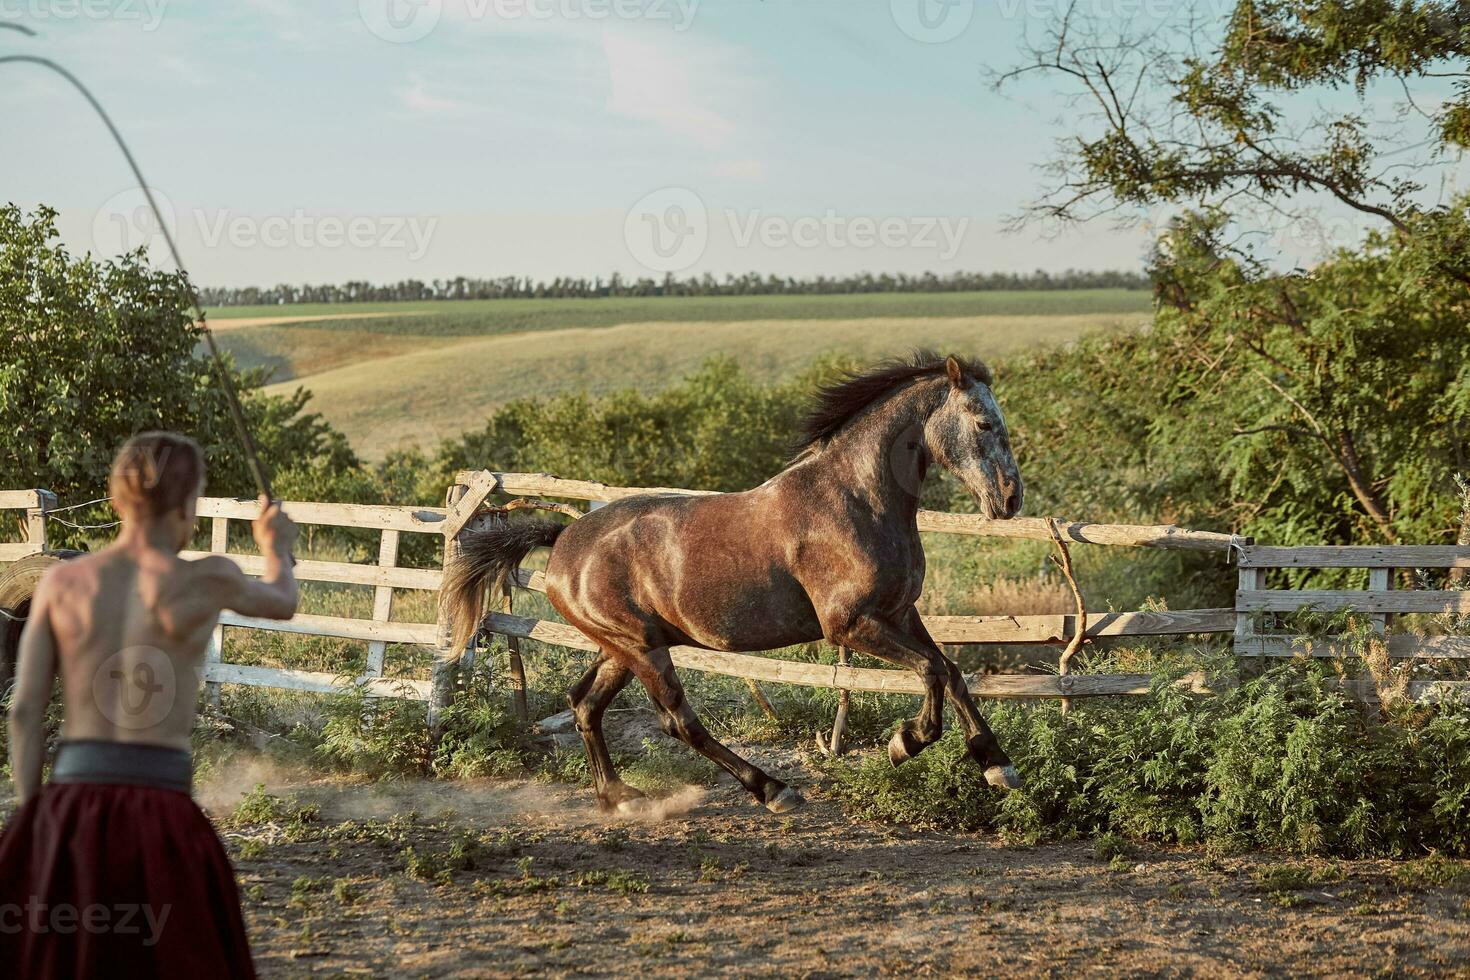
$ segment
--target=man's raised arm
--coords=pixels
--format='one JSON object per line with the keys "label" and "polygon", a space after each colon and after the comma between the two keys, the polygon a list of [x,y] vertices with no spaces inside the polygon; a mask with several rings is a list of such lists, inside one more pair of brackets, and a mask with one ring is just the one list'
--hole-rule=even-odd
{"label": "man's raised arm", "polygon": [[204,560],[219,606],[245,616],[281,620],[290,619],[296,612],[299,596],[298,586],[294,576],[291,552],[299,533],[297,526],[283,513],[279,505],[262,497],[263,512],[252,524],[254,537],[264,559],[264,573],[258,580],[246,577],[230,559],[212,557]]}

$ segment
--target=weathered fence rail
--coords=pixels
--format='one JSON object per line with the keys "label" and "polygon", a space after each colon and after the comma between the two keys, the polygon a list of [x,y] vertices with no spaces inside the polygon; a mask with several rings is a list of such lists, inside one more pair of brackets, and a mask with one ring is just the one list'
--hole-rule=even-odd
{"label": "weathered fence rail", "polygon": [[[459,534],[486,519],[484,508],[492,494],[600,503],[643,494],[694,494],[686,489],[618,487],[539,474],[466,471],[459,473],[443,508],[285,502],[285,511],[299,524],[375,531],[379,534],[376,562],[301,560],[295,570],[300,580],[373,588],[372,615],[364,618],[302,614],[283,622],[224,615],[211,643],[204,677],[212,698],[223,683],[328,693],[358,685],[371,696],[415,698],[442,708],[452,693],[454,665],[463,652],[450,649],[447,622],[398,622],[393,619],[395,590],[438,591],[444,568],[403,568],[398,561],[402,534],[435,535],[443,541],[444,562],[452,559]],[[1261,547],[1231,535],[1173,527],[1058,522],[1060,533],[1069,543],[1220,552],[1233,555],[1239,564],[1239,589],[1234,607],[1170,611],[1127,611],[1088,615],[1087,638],[1232,634],[1237,653],[1259,656],[1334,656],[1350,651],[1340,638],[1305,639],[1271,633],[1262,621],[1283,611],[1348,609],[1371,617],[1391,657],[1470,658],[1470,637],[1390,634],[1389,627],[1395,614],[1470,614],[1470,591],[1393,589],[1395,571],[1410,568],[1470,568],[1470,548],[1430,546],[1396,547]],[[679,667],[756,681],[884,693],[923,694],[918,678],[908,672],[677,647],[672,657]],[[364,669],[351,675],[230,663],[225,657],[225,630],[246,629],[351,640],[369,644]],[[1076,615],[1037,616],[930,616],[924,621],[935,641],[948,644],[1066,644],[1077,631]],[[967,678],[973,692],[988,699],[1135,695],[1147,692],[1152,678],[1142,674],[1108,675],[978,675]],[[513,650],[510,681],[524,717],[524,678],[518,642],[528,640],[592,652],[594,643],[567,623],[516,616],[508,596],[485,620],[486,630],[505,637]],[[249,575],[264,573],[261,556],[230,552],[230,521],[252,521],[259,507],[252,499],[200,498],[199,516],[211,522],[210,551],[186,552],[185,557],[224,554]],[[0,491],[0,510],[24,510],[24,542],[0,544],[0,561],[13,561],[45,551],[47,514],[58,506],[55,497],[44,490]],[[988,520],[975,515],[920,511],[920,530],[942,533],[1051,540],[1046,519]],[[1267,587],[1270,569],[1361,568],[1369,570],[1366,589],[1298,590]],[[385,676],[385,653],[391,643],[433,648],[435,666],[430,680]],[[515,581],[524,588],[545,593],[545,577],[537,570],[519,569]],[[1190,691],[1206,692],[1205,678],[1194,674],[1178,682]],[[1419,686],[1440,691],[1445,685],[1431,682]]]}
{"label": "weathered fence rail", "polygon": [[[368,530],[380,534],[376,563],[301,560],[294,571],[302,581],[373,587],[374,597],[371,618],[299,614],[287,621],[257,619],[224,613],[208,647],[205,679],[208,696],[216,701],[221,683],[325,693],[339,692],[357,685],[369,696],[429,700],[433,683],[420,679],[384,676],[386,652],[389,643],[438,647],[442,638],[439,623],[392,622],[395,589],[436,591],[442,581],[443,569],[398,568],[400,538],[403,533],[441,535],[446,513],[444,509],[287,501],[281,506],[297,524]],[[353,676],[301,670],[229,663],[224,657],[226,627],[367,642],[365,669]],[[249,575],[261,575],[264,570],[264,558],[229,551],[230,521],[251,521],[259,514],[258,502],[228,498],[199,498],[197,514],[211,522],[211,546],[208,552],[184,552],[188,559],[215,553],[229,558]]]}
{"label": "weathered fence rail", "polygon": [[[1394,614],[1470,615],[1470,590],[1394,590],[1395,573],[1403,569],[1439,569],[1470,568],[1470,548],[1455,546],[1320,546],[1289,547],[1245,545],[1238,550],[1239,586],[1236,597],[1237,625],[1234,646],[1237,653],[1250,656],[1287,657],[1293,656],[1332,657],[1354,653],[1351,642],[1338,637],[1306,637],[1271,629],[1269,614],[1315,610],[1325,612],[1345,611],[1367,615],[1391,658],[1470,659],[1470,636],[1389,634]],[[1367,569],[1367,589],[1312,590],[1268,588],[1268,572],[1277,569]],[[1427,682],[1442,690],[1448,682]]]}
{"label": "weathered fence rail", "polygon": [[11,562],[44,552],[47,545],[47,531],[46,514],[57,506],[57,498],[49,491],[34,489],[24,490],[0,491],[0,511],[24,511],[20,524],[23,540],[19,542],[0,542],[0,562]]}
{"label": "weathered fence rail", "polygon": [[[847,691],[923,694],[919,679],[908,671],[801,662],[748,654],[723,653],[678,646],[670,652],[676,666],[755,681],[807,685]],[[464,528],[477,526],[474,513],[491,495],[607,502],[640,495],[701,495],[707,492],[662,487],[617,487],[595,482],[563,479],[544,474],[462,470],[455,479],[464,489],[458,519]],[[1065,644],[1077,630],[1075,615],[1039,616],[930,616],[923,620],[935,642],[951,644]],[[974,694],[989,698],[1033,698],[1146,694],[1153,678],[1143,674],[1110,675],[977,675],[967,679]],[[1167,525],[1141,526],[1062,521],[1057,528],[1071,543],[1227,552],[1241,540],[1228,534],[1194,531]],[[1219,609],[1107,613],[1089,617],[1088,638],[1226,633],[1236,629],[1235,609]],[[919,511],[920,531],[1052,541],[1047,519],[1033,518],[993,521],[975,515]],[[591,640],[566,623],[515,616],[506,605],[505,611],[487,615],[485,629],[513,640],[527,639],[578,650],[595,651]],[[514,579],[524,588],[545,593],[545,578],[539,571],[519,568]],[[1204,677],[1191,675],[1180,683],[1192,690],[1204,691]]]}

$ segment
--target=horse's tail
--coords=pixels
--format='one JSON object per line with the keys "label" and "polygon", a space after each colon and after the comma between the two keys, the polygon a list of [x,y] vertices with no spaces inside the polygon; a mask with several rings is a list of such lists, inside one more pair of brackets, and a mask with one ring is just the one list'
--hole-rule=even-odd
{"label": "horse's tail", "polygon": [[528,553],[538,547],[551,546],[568,525],[552,521],[526,520],[522,521],[500,521],[478,530],[467,532],[460,538],[459,553],[446,569],[440,592],[440,610],[446,613],[452,628],[453,651],[463,650],[476,631],[483,615],[483,599],[487,585],[496,594],[503,590],[509,577]]}

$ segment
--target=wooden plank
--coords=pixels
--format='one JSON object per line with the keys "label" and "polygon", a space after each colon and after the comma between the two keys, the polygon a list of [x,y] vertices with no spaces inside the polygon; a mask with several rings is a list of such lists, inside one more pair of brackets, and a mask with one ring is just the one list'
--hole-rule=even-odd
{"label": "wooden plank", "polygon": [[[1190,530],[1170,525],[1139,526],[1099,524],[1058,519],[1058,528],[1068,543],[1145,547],[1165,549],[1207,551],[1228,551],[1236,539],[1228,534]],[[1047,518],[1018,517],[1007,520],[991,520],[975,515],[920,510],[918,517],[919,531],[1051,541]]]}
{"label": "wooden plank", "polygon": [[[228,518],[217,517],[211,519],[211,540],[210,553],[224,555],[228,550]],[[216,625],[211,632],[211,636],[206,652],[206,669],[211,665],[221,663],[223,659],[224,632],[222,626]],[[206,695],[209,705],[217,711],[220,706],[220,688],[218,683],[206,681]]]}
{"label": "wooden plank", "polygon": [[29,490],[16,490],[0,491],[0,510],[23,509],[30,509],[42,506],[42,495],[43,491],[31,489]]}
{"label": "wooden plank", "polygon": [[[935,642],[957,644],[1066,643],[1076,629],[1076,615],[1047,615],[1043,616],[927,616],[922,619]],[[1167,611],[1137,611],[1090,614],[1086,636],[1100,638],[1121,636],[1176,635],[1231,632],[1235,625],[1235,611],[1228,608]]]}
{"label": "wooden plank", "polygon": [[[1277,657],[1307,656],[1320,658],[1353,657],[1358,654],[1352,644],[1342,640],[1276,636],[1256,636],[1238,650],[1241,654],[1256,656]],[[1470,636],[1445,636],[1423,637],[1407,634],[1397,634],[1386,637],[1389,657],[1405,659],[1470,659]]]}
{"label": "wooden plank", "polygon": [[[1470,682],[1458,681],[1417,680],[1409,682],[1403,694],[1410,700],[1416,702],[1462,701],[1470,697]],[[1329,679],[1332,684],[1355,695],[1360,699],[1376,701],[1378,696],[1377,688],[1371,679],[1335,679]]]}
{"label": "wooden plank", "polygon": [[1470,568],[1470,548],[1451,546],[1316,546],[1288,547],[1251,545],[1240,548],[1239,565],[1246,568],[1297,567],[1316,568]]}
{"label": "wooden plank", "polygon": [[513,581],[516,586],[544,594],[546,590],[546,581],[544,573],[540,570],[531,570],[518,567],[513,573]]}
{"label": "wooden plank", "polygon": [[[214,664],[207,667],[205,675],[206,682],[216,684],[238,684],[255,687],[267,687],[328,694],[342,693],[352,689],[355,683],[352,679],[328,673],[232,664]],[[376,678],[362,678],[367,695],[375,697],[392,697],[419,700],[427,700],[429,685],[427,681],[403,678]]]}
{"label": "wooden plank", "polygon": [[1336,590],[1243,590],[1237,593],[1237,609],[1248,611],[1292,611],[1307,608],[1327,610],[1346,609],[1364,613],[1470,613],[1470,592],[1454,591]]}
{"label": "wooden plank", "polygon": [[[357,527],[379,530],[387,529],[418,533],[441,534],[446,511],[440,508],[286,501],[281,505],[290,518],[299,524]],[[202,517],[228,517],[234,519],[253,520],[259,515],[260,504],[254,499],[206,498],[198,500],[198,514]]]}
{"label": "wooden plank", "polygon": [[56,508],[58,499],[48,491],[39,490],[34,492],[38,499],[37,506],[28,509],[25,521],[25,535],[27,543],[34,545],[40,551],[46,551],[48,540],[48,529],[47,512]]}
{"label": "wooden plank", "polygon": [[0,562],[6,562],[17,561],[21,559],[40,552],[41,546],[27,542],[21,543],[0,543]]}
{"label": "wooden plank", "polygon": [[220,622],[222,626],[255,628],[267,631],[370,641],[378,640],[388,643],[416,644],[434,646],[437,638],[437,627],[433,624],[381,623],[337,617],[299,614],[291,620],[284,621],[250,618],[227,612],[221,615]]}
{"label": "wooden plank", "polygon": [[[399,543],[400,532],[393,530],[383,530],[380,542],[379,564],[382,569],[391,569],[396,565]],[[393,590],[390,586],[380,585],[375,590],[372,618],[374,622],[387,623],[391,617]],[[387,644],[382,641],[371,641],[368,647],[365,674],[379,677],[382,673]]]}
{"label": "wooden plank", "polygon": [[[1061,530],[1070,542],[1196,550],[1226,551],[1239,540],[1230,534],[1188,530],[1169,525],[1137,526],[1061,521]],[[708,495],[712,491],[694,491],[666,487],[632,488],[613,487],[590,481],[566,480],[545,474],[511,473],[493,473],[497,492],[526,496],[540,495],[585,500],[609,501],[644,495]],[[1048,523],[1045,518],[1016,518],[1000,521],[969,514],[959,514],[921,510],[918,515],[919,530],[926,531],[1017,538],[1051,541]],[[464,483],[481,471],[461,471],[455,479]]]}
{"label": "wooden plank", "polygon": [[[677,667],[767,682],[883,693],[923,695],[925,688],[917,675],[908,671],[876,669],[789,661],[780,659],[678,646],[671,649],[671,658]],[[978,696],[992,698],[1077,697],[1146,694],[1152,681],[1151,674],[1123,675],[1073,675],[1065,678],[1047,675],[982,675],[969,678],[970,689]],[[487,618],[487,625],[494,632],[590,652],[597,650],[595,643],[569,625],[492,612]],[[1180,682],[1189,690],[1203,693],[1208,690],[1202,675],[1191,675]]]}
{"label": "wooden plank", "polygon": [[[1243,645],[1247,644],[1256,633],[1256,618],[1252,614],[1240,610],[1237,602],[1235,619],[1234,640],[1235,650],[1239,653]],[[1266,577],[1264,571],[1243,567],[1238,570],[1238,595],[1247,591],[1257,591],[1264,589]]]}
{"label": "wooden plank", "polygon": [[[922,620],[935,642],[972,645],[991,644],[1066,643],[1075,629],[1075,615],[1045,615],[1041,616],[927,616]],[[1235,623],[1235,611],[1229,608],[1168,611],[1142,611],[1090,614],[1087,636],[1100,638],[1121,636],[1180,635],[1231,632]],[[520,568],[514,574],[514,581],[520,587],[543,593],[546,589],[544,572]]]}
{"label": "wooden plank", "polygon": [[[1373,568],[1368,570],[1368,588],[1372,591],[1388,591],[1392,589],[1392,570],[1388,568]],[[1391,621],[1391,615],[1384,613],[1372,614],[1372,629],[1375,634],[1381,637],[1386,635]]]}
{"label": "wooden plank", "polygon": [[447,538],[456,538],[492,492],[496,489],[497,481],[496,475],[488,471],[475,471],[470,473],[465,480],[459,481],[463,486],[456,486],[456,498],[447,512],[442,528],[443,535]]}
{"label": "wooden plank", "polygon": [[[433,591],[438,589],[442,580],[442,571],[438,569],[384,568],[380,566],[356,563],[298,560],[293,572],[298,580]],[[258,576],[264,574],[265,564],[263,557],[251,555],[227,554],[228,558],[239,566],[246,574]],[[186,551],[179,554],[186,559],[204,558],[212,552]]]}
{"label": "wooden plank", "polygon": [[[465,651],[454,649],[454,625],[445,606],[441,603],[437,608],[432,642],[435,652],[432,668],[428,715],[429,727],[436,741],[442,732],[444,712],[451,703],[460,678],[460,666]],[[447,576],[448,569],[458,558],[460,547],[457,534],[443,536],[441,555],[441,571]],[[451,512],[467,493],[466,487],[457,483],[449,488],[446,494],[446,506]]]}

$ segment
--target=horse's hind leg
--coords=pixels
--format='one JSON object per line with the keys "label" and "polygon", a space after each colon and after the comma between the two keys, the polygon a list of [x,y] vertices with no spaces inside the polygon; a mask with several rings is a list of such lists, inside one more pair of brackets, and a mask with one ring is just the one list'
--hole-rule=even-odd
{"label": "horse's hind leg", "polygon": [[575,715],[577,727],[582,736],[600,807],[607,812],[617,810],[629,801],[640,798],[643,794],[622,782],[618,776],[607,748],[602,729],[603,716],[607,707],[632,676],[627,668],[605,656],[600,656],[569,693],[569,702]]}
{"label": "horse's hind leg", "polygon": [[683,741],[732,774],[760,803],[773,812],[780,813],[794,809],[805,802],[799,793],[733,752],[711,736],[687,702],[684,690],[676,674],[667,648],[657,648],[639,656],[631,667],[665,717],[667,732]]}

